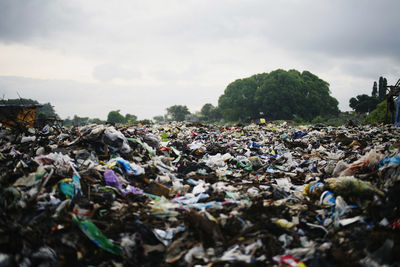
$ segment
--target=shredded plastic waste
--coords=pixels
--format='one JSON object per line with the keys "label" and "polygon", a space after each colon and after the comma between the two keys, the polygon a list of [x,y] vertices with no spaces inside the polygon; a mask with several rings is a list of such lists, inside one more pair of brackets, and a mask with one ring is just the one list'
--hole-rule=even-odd
{"label": "shredded plastic waste", "polygon": [[47,125],[41,129],[33,129],[26,133],[16,133],[0,125],[0,266],[288,266],[398,266],[400,260],[400,203],[400,130],[392,125],[357,125],[333,127],[319,124],[298,126],[285,122],[264,122],[259,124],[214,126],[198,123],[167,123],[162,125],[116,126],[91,124],[80,127],[67,128]]}

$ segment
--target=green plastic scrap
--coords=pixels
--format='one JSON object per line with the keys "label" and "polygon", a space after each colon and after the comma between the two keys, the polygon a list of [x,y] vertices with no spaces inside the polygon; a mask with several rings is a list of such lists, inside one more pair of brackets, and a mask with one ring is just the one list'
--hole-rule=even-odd
{"label": "green plastic scrap", "polygon": [[246,165],[244,169],[248,171],[252,171],[252,166],[250,165]]}
{"label": "green plastic scrap", "polygon": [[242,168],[248,171],[252,171],[252,166],[250,162],[248,161],[246,161],[246,164],[240,161],[237,161],[236,167],[238,168]]}
{"label": "green plastic scrap", "polygon": [[151,148],[146,144],[148,143],[144,143],[140,140],[135,138],[127,138],[128,141],[135,142],[139,144],[147,151],[150,156],[151,157],[155,155]]}
{"label": "green plastic scrap", "polygon": [[101,218],[103,215],[103,214],[107,212],[107,210],[106,209],[102,209],[98,211]]}
{"label": "green plastic scrap", "polygon": [[72,215],[73,222],[76,223],[83,233],[93,242],[98,246],[103,249],[113,254],[118,255],[121,253],[122,249],[120,246],[114,244],[106,237],[102,234],[95,224],[94,224],[89,220],[84,220],[80,221],[75,215]]}
{"label": "green plastic scrap", "polygon": [[42,171],[44,172],[37,173],[35,177],[36,181],[40,180],[48,173],[46,171]]}
{"label": "green plastic scrap", "polygon": [[229,198],[233,200],[237,200],[241,197],[239,193],[235,192],[231,192],[227,191],[226,193],[225,191],[225,198]]}
{"label": "green plastic scrap", "polygon": [[98,192],[106,192],[116,194],[114,193],[118,190],[117,189],[110,186],[101,186],[97,188]]}
{"label": "green plastic scrap", "polygon": [[168,133],[164,132],[162,132],[161,135],[162,141],[165,142],[169,141],[170,140],[169,137]]}
{"label": "green plastic scrap", "polygon": [[179,162],[181,158],[181,154],[176,148],[172,147],[170,147],[174,153],[178,156],[172,163],[177,163]]}

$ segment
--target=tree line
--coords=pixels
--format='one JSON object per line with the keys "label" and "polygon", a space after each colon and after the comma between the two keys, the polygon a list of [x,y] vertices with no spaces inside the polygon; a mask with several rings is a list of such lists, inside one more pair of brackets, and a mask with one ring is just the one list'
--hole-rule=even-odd
{"label": "tree line", "polygon": [[247,122],[261,118],[269,120],[284,120],[311,121],[314,117],[327,118],[339,114],[338,101],[330,95],[329,84],[315,75],[308,71],[300,72],[296,70],[291,70],[287,71],[280,69],[267,73],[256,74],[246,78],[238,79],[230,83],[225,89],[223,94],[219,97],[217,106],[207,103],[203,105],[200,111],[191,113],[186,105],[174,105],[166,108],[166,114],[153,117],[153,121],[149,120],[145,120],[139,121],[136,115],[130,114],[122,115],[119,110],[109,111],[106,122],[97,118],[81,117],[75,115],[64,120],[64,125],[81,125],[91,123],[105,123],[132,124],[141,123],[145,124],[153,122],[174,121],[194,121],[217,122],[222,120],[232,122]]}
{"label": "tree line", "polygon": [[[223,93],[219,98],[217,107],[208,102],[202,106],[201,110],[191,113],[186,105],[174,105],[166,108],[166,114],[155,116],[151,119],[138,120],[137,116],[129,113],[124,115],[118,110],[113,110],[108,113],[106,121],[96,118],[82,117],[75,115],[64,120],[64,126],[77,126],[92,123],[106,123],[131,125],[140,123],[145,124],[173,121],[189,121],[218,122],[222,121],[235,122],[247,122],[261,118],[269,120],[293,120],[299,122],[322,122],[339,115],[338,102],[331,94],[328,83],[309,71],[300,72],[296,70],[287,71],[280,69],[267,73],[256,74],[246,78],[238,79],[228,84]],[[386,108],[387,78],[380,76],[378,82],[374,81],[370,95],[362,94],[352,97],[349,101],[349,105],[357,114],[369,114],[366,123],[382,122]],[[52,118],[60,118],[50,103],[44,103],[38,111],[39,119]],[[15,99],[1,100],[1,104],[17,105],[40,104],[37,100],[19,98]]]}

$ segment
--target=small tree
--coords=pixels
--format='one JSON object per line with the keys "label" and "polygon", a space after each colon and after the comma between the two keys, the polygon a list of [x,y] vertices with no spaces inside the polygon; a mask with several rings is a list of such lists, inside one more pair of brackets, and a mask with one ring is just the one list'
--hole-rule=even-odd
{"label": "small tree", "polygon": [[183,121],[185,120],[185,116],[190,114],[190,113],[186,105],[185,106],[179,105],[175,105],[168,108],[167,109],[167,115],[169,115],[170,116],[172,120],[179,121]]}
{"label": "small tree", "polygon": [[377,89],[378,91],[377,87],[377,83],[378,82],[374,81],[372,93],[371,96],[376,98],[377,96]]}
{"label": "small tree", "polygon": [[210,103],[207,103],[206,105],[205,103],[201,109],[201,114],[206,120],[210,120],[210,116],[212,111],[215,107]]}
{"label": "small tree", "polygon": [[384,123],[385,121],[386,105],[386,101],[382,101],[382,102],[378,104],[375,110],[374,110],[366,117],[365,122],[366,123],[370,124],[375,123]]}
{"label": "small tree", "polygon": [[154,116],[153,119],[155,122],[160,122],[164,121],[164,116],[160,115],[156,116]]}
{"label": "small tree", "polygon": [[89,119],[89,123],[103,124],[106,122],[98,118],[91,118],[93,119]]}
{"label": "small tree", "polygon": [[120,114],[120,110],[115,110],[117,111],[110,111],[108,114],[107,118],[107,122],[115,124],[116,123],[125,123],[125,119],[123,115]]}
{"label": "small tree", "polygon": [[209,103],[206,103],[202,108],[200,112],[201,116],[207,121],[219,121],[222,117],[221,113],[218,107],[216,107]]}
{"label": "small tree", "polygon": [[379,101],[380,102],[384,100],[386,95],[386,90],[387,82],[386,78],[385,78],[381,76],[379,79],[378,95]]}
{"label": "small tree", "polygon": [[132,124],[136,124],[137,122],[137,117],[138,116],[127,113],[125,116],[125,123],[132,125]]}
{"label": "small tree", "polygon": [[38,113],[41,114],[45,115],[45,117],[53,117],[57,118],[59,117],[55,111],[53,106],[49,103],[44,103],[42,107],[38,109]]}
{"label": "small tree", "polygon": [[142,124],[143,125],[149,125],[153,123],[151,120],[147,119],[145,119],[141,120],[137,121],[137,122]]}
{"label": "small tree", "polygon": [[80,117],[76,115],[75,114],[72,120],[72,124],[75,126],[80,126],[85,125],[89,123],[89,117]]}
{"label": "small tree", "polygon": [[371,97],[365,94],[361,94],[363,95],[357,95],[356,98],[351,98],[349,102],[350,102],[349,106],[354,110],[357,112],[362,113],[370,112],[375,109],[375,108],[378,103],[378,102],[377,98]]}

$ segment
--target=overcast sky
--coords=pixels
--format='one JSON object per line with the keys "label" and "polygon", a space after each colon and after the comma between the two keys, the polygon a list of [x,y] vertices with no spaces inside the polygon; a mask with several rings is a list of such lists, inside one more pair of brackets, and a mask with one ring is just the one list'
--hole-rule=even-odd
{"label": "overcast sky", "polygon": [[281,69],[309,70],[329,83],[332,95],[338,99],[340,110],[348,110],[349,99],[358,94],[371,94],[373,82],[381,76],[388,78],[388,84],[395,84],[400,77],[400,67],[399,0],[366,1],[362,0],[212,0],[132,0],[120,1],[98,0],[0,0],[0,95],[5,98],[31,98],[43,103],[50,102],[62,118],[75,115],[106,119],[109,110],[121,110],[122,114],[135,114],[141,119],[165,114],[167,107],[177,104],[188,106],[191,112],[199,111],[206,102],[217,105],[218,99],[230,82],[256,74]]}

